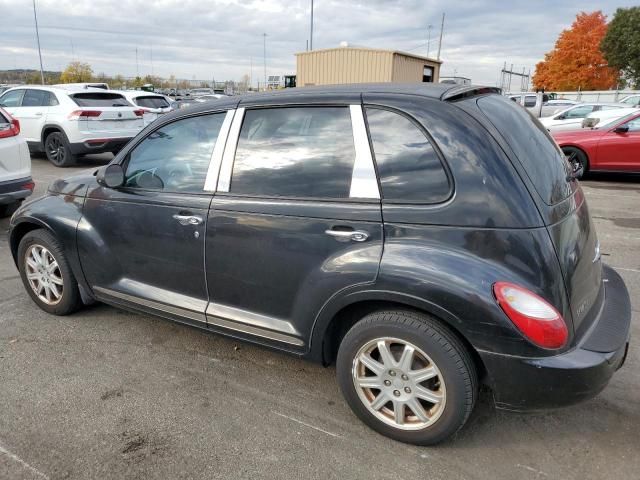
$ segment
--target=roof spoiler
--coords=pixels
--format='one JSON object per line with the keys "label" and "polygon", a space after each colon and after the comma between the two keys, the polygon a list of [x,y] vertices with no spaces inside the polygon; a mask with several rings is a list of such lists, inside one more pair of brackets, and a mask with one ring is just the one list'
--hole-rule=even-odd
{"label": "roof spoiler", "polygon": [[441,95],[441,100],[446,101],[455,101],[475,96],[489,94],[502,94],[502,89],[495,87],[474,86],[466,85],[464,86],[459,86],[449,89]]}

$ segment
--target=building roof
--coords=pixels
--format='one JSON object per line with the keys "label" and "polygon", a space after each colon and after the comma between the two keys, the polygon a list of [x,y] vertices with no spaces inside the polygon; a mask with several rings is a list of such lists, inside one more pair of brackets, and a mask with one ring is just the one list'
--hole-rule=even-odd
{"label": "building roof", "polygon": [[444,63],[440,60],[397,50],[381,49],[372,48],[360,46],[341,46],[339,47],[324,49],[317,49],[303,52],[295,53],[296,56],[301,56],[324,52],[339,51],[343,51],[347,50],[352,51],[362,51],[383,53],[399,55],[439,64]]}

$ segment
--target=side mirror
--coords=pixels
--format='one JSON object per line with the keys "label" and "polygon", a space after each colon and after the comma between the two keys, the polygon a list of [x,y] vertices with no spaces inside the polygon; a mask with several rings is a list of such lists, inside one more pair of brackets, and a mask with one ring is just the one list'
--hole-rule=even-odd
{"label": "side mirror", "polygon": [[96,176],[96,181],[102,186],[109,188],[115,188],[119,187],[123,185],[125,179],[124,170],[120,164],[109,164],[99,169]]}
{"label": "side mirror", "polygon": [[568,117],[567,116],[566,114],[563,114],[559,116],[555,119],[560,120],[564,120]]}
{"label": "side mirror", "polygon": [[622,134],[623,133],[627,133],[629,130],[629,126],[627,125],[621,125],[614,129],[614,133]]}

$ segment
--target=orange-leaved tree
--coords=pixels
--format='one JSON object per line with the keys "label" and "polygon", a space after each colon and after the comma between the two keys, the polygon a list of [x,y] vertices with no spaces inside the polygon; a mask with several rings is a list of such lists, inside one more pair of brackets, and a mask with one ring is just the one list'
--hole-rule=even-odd
{"label": "orange-leaved tree", "polygon": [[555,90],[603,90],[616,87],[621,72],[609,66],[600,49],[600,44],[607,31],[606,17],[600,10],[592,13],[580,12],[571,27],[560,34],[553,50],[545,54],[545,59],[537,64],[535,73],[532,80],[535,88],[539,89],[543,88],[548,91]]}

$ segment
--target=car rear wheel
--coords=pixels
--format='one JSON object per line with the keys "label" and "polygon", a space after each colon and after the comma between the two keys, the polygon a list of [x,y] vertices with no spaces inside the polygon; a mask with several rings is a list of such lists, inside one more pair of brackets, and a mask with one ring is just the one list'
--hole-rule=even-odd
{"label": "car rear wheel", "polygon": [[78,309],[81,303],[77,282],[65,257],[61,246],[55,237],[47,231],[38,229],[28,232],[21,240],[18,249],[18,265],[23,285],[33,300],[42,310],[55,315],[67,315]]}
{"label": "car rear wheel", "polygon": [[57,167],[66,167],[74,165],[76,163],[77,157],[72,154],[70,147],[65,135],[60,132],[53,132],[48,134],[45,140],[45,152],[49,161]]}
{"label": "car rear wheel", "polygon": [[397,311],[385,311],[369,314],[348,331],[340,345],[337,361],[338,382],[348,403],[356,415],[371,428],[395,440],[420,445],[436,444],[456,433],[469,418],[477,397],[477,375],[469,352],[456,336],[431,317],[413,312]]}
{"label": "car rear wheel", "polygon": [[588,159],[586,155],[583,151],[578,148],[574,147],[563,147],[562,150],[566,157],[568,162],[572,168],[572,172],[576,178],[581,179],[587,173],[588,169]]}

